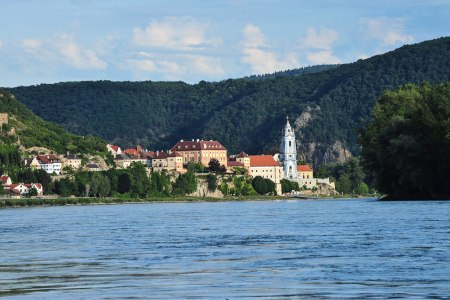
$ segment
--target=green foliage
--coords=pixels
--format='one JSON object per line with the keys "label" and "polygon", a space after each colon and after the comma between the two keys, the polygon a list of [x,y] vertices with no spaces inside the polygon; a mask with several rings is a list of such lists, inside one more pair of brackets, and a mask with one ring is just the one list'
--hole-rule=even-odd
{"label": "green foliage", "polygon": [[298,182],[296,182],[290,181],[286,179],[283,179],[280,181],[282,189],[282,193],[289,193],[293,191],[299,191],[300,189]]}
{"label": "green foliage", "polygon": [[368,176],[373,181],[380,192],[393,199],[450,199],[450,193],[450,139],[450,83],[432,85],[427,82],[419,86],[408,84],[394,91],[388,91],[378,99],[372,114],[372,121],[367,123],[361,131],[361,152],[362,162]]}
{"label": "green foliage", "polygon": [[217,159],[213,158],[213,160],[212,158],[208,164],[208,167],[209,171],[219,173],[225,173],[226,169],[226,167],[220,164],[220,163]]}
{"label": "green foliage", "polygon": [[[369,119],[375,101],[385,90],[398,87],[408,82],[419,83],[423,81],[438,82],[450,80],[450,37],[404,46],[394,51],[350,64],[305,70],[292,70],[279,74],[217,82],[202,82],[192,85],[181,82],[114,82],[106,81],[47,84],[9,89],[37,114],[62,125],[71,132],[86,135],[90,133],[126,147],[138,145],[166,149],[174,145],[179,139],[196,137],[206,139],[217,139],[232,152],[244,150],[249,153],[258,153],[276,148],[279,142],[279,137],[286,115],[297,117],[309,109],[312,119],[302,130],[302,145],[306,147],[313,142],[317,145],[312,161],[315,166],[321,163],[327,149],[338,140],[353,154],[359,154],[358,133],[354,130],[362,119]],[[53,139],[45,138],[41,144],[48,144]],[[36,140],[41,138],[41,133],[34,136]]]}
{"label": "green foliage", "polygon": [[197,189],[197,179],[193,173],[189,172],[188,172],[184,174],[180,174],[173,185],[173,191],[174,195],[185,195],[190,194],[196,191]]}
{"label": "green foliage", "polygon": [[33,188],[30,189],[28,194],[30,197],[35,196],[39,195],[38,194],[38,193],[37,189],[33,187]]}
{"label": "green foliage", "polygon": [[358,191],[362,183],[366,180],[364,172],[358,158],[351,158],[344,163],[331,163],[322,165],[315,170],[314,175],[317,178],[325,178],[329,177],[331,181],[335,181],[336,185],[336,192],[347,194],[354,193],[361,194],[356,191]]}
{"label": "green foliage", "polygon": [[189,161],[186,165],[186,170],[187,168],[188,172],[195,173],[201,173],[203,172],[205,168],[203,164],[199,162]]}
{"label": "green foliage", "polygon": [[132,197],[141,198],[146,198],[150,191],[150,182],[147,173],[146,167],[142,163],[138,162],[133,162],[128,169],[132,182],[133,183],[131,187],[130,193]]}
{"label": "green foliage", "polygon": [[269,179],[266,179],[260,176],[255,176],[252,181],[252,185],[254,189],[258,194],[263,195],[270,193],[275,193],[275,183]]}
{"label": "green foliage", "polygon": [[127,193],[130,191],[131,187],[131,179],[128,173],[124,172],[120,174],[118,180],[118,192],[121,194]]}
{"label": "green foliage", "polygon": [[207,186],[208,190],[211,192],[215,192],[215,191],[217,188],[217,176],[213,174],[209,174],[206,176]]}

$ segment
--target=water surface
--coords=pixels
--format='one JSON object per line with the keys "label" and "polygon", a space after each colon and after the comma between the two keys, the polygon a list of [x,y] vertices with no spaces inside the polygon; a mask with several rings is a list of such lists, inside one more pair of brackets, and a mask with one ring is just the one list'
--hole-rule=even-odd
{"label": "water surface", "polygon": [[450,202],[377,202],[370,199],[354,200],[271,201],[203,203],[172,203],[88,206],[44,207],[0,210],[0,296],[49,299],[98,298],[111,299],[134,298],[213,298],[217,299],[256,298],[450,298]]}

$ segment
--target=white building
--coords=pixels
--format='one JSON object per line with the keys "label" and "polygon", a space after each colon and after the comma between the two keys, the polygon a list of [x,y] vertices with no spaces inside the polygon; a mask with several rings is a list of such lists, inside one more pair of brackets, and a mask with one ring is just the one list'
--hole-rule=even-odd
{"label": "white building", "polygon": [[39,161],[40,167],[41,169],[45,171],[49,174],[53,174],[54,173],[58,175],[62,174],[61,173],[61,161],[57,156],[53,155],[38,155],[37,158],[38,163]]}
{"label": "white building", "polygon": [[271,180],[275,183],[276,187],[277,194],[282,194],[281,185],[280,181],[284,178],[283,167],[270,155],[252,155],[248,156],[250,164],[249,169],[249,174],[253,177],[260,176]]}
{"label": "white building", "polygon": [[313,171],[311,167],[307,165],[297,165],[297,155],[295,133],[292,127],[290,125],[287,117],[287,122],[282,132],[281,145],[279,158],[280,162],[283,166],[284,170],[284,177],[290,181],[294,181],[298,183],[300,187],[305,187],[308,189],[312,189],[317,188],[319,184],[329,185],[333,190],[335,186],[334,182],[330,182],[329,178],[321,179],[313,177]]}
{"label": "white building", "polygon": [[288,116],[287,121],[282,133],[280,152],[279,159],[283,166],[284,172],[284,178],[291,180],[295,180],[299,177],[297,170],[297,152],[296,147],[295,134],[289,123]]}

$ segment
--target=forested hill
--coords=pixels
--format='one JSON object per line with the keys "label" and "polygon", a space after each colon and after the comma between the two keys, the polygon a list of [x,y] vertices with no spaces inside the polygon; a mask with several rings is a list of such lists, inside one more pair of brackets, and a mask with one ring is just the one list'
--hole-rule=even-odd
{"label": "forested hill", "polygon": [[368,119],[375,100],[387,89],[393,89],[407,82],[419,83],[423,81],[446,82],[450,80],[450,38],[446,37],[413,45],[404,46],[394,51],[350,64],[341,65],[319,72],[290,76],[270,76],[263,80],[231,79],[215,83],[201,82],[194,85],[178,82],[116,82],[104,81],[72,82],[13,88],[9,90],[40,116],[61,124],[72,132],[85,135],[89,133],[100,136],[111,142],[126,146],[139,144],[150,149],[163,149],[172,146],[177,140],[194,138],[217,139],[232,152],[243,150],[254,154],[278,148],[281,129],[285,123],[285,118],[287,114],[297,129],[301,157],[315,164],[338,159],[347,151],[358,155],[357,131],[361,118]]}
{"label": "forested hill", "polygon": [[69,133],[66,129],[59,125],[48,122],[35,115],[33,112],[6,91],[0,89],[0,113],[8,113],[8,124],[3,124],[0,130],[0,147],[3,145],[20,145],[26,148],[37,147],[43,147],[60,154],[69,151],[72,153],[95,154],[107,154],[105,141],[97,137],[89,135],[85,137]]}

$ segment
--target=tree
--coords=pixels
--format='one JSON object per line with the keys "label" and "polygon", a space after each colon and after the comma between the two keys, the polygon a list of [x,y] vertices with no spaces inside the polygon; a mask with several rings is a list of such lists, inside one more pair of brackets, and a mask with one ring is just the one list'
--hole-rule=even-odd
{"label": "tree", "polygon": [[211,172],[224,173],[225,173],[226,169],[226,167],[220,164],[220,163],[217,159],[213,158],[213,160],[212,158],[208,164],[208,168]]}
{"label": "tree", "polygon": [[370,180],[374,182],[377,189],[391,199],[450,199],[450,193],[450,137],[450,84],[433,84],[425,83],[419,86],[408,84],[395,91],[389,91],[377,100],[372,115],[372,120],[366,123],[360,131],[361,154],[363,166]]}
{"label": "tree", "polygon": [[111,189],[110,185],[110,181],[108,177],[103,175],[102,175],[100,180],[100,184],[98,188],[98,193],[99,197],[104,197],[109,195]]}
{"label": "tree", "polygon": [[173,186],[173,193],[176,195],[185,195],[190,194],[196,191],[197,189],[197,179],[193,173],[189,172],[188,172],[184,174],[180,174],[178,178],[176,180]]}
{"label": "tree", "polygon": [[203,164],[199,162],[189,161],[185,166],[188,171],[188,172],[195,173],[201,173],[203,172],[205,168]]}
{"label": "tree", "polygon": [[259,176],[256,176],[252,181],[252,185],[254,189],[258,194],[263,195],[268,193],[269,192],[266,181],[265,181],[263,177]]}
{"label": "tree", "polygon": [[150,183],[145,166],[141,163],[133,162],[128,169],[132,180],[132,185],[130,190],[132,197],[146,198],[150,190]]}
{"label": "tree", "polygon": [[122,194],[127,193],[130,191],[131,185],[131,179],[128,173],[126,172],[124,172],[120,174],[118,178],[118,192]]}
{"label": "tree", "polygon": [[51,193],[52,187],[52,181],[50,176],[45,170],[39,169],[34,171],[36,180],[39,183],[41,183],[43,189],[43,193],[46,194],[47,194]]}
{"label": "tree", "polygon": [[30,197],[35,196],[39,195],[38,194],[38,193],[37,189],[33,187],[33,189],[32,187],[29,191],[29,195]]}
{"label": "tree", "polygon": [[217,189],[217,176],[213,174],[208,174],[206,178],[207,183],[208,191],[213,192]]}

